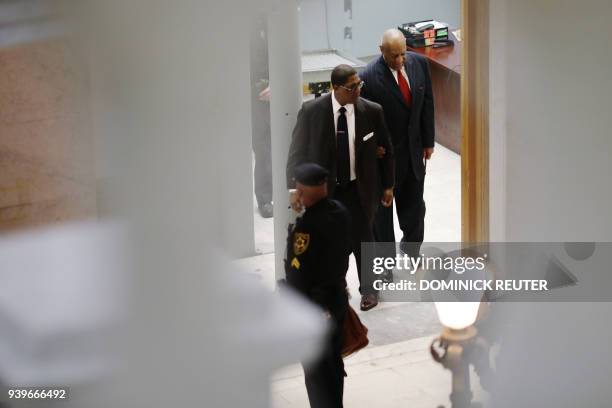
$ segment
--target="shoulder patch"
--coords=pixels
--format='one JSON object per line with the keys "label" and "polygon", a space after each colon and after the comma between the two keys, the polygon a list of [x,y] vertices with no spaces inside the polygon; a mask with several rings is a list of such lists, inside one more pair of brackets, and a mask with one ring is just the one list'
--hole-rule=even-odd
{"label": "shoulder patch", "polygon": [[301,264],[300,263],[299,261],[295,256],[291,262],[291,266],[295,268],[296,269],[300,269]]}
{"label": "shoulder patch", "polygon": [[307,250],[309,243],[310,238],[310,234],[306,233],[295,233],[294,238],[293,247],[294,253],[295,255],[299,255],[303,253]]}

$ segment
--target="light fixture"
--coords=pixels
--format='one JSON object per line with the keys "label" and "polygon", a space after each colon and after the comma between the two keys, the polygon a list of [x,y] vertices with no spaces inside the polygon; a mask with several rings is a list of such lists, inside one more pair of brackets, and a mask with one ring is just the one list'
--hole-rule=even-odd
{"label": "light fixture", "polygon": [[478,332],[474,324],[479,310],[480,302],[435,302],[436,309],[440,320],[444,327],[442,334],[431,343],[430,350],[433,359],[452,372],[452,388],[450,399],[452,408],[466,408],[474,406],[472,402],[473,395],[471,389],[469,367],[471,363],[481,379],[481,384],[486,389],[486,380],[483,384],[483,378],[490,375],[492,371],[489,362],[489,346],[485,339],[478,336]]}
{"label": "light fixture", "polygon": [[435,302],[435,306],[438,314],[439,319],[444,326],[454,330],[459,330],[467,328],[469,326],[473,325],[476,320],[480,304],[480,302]]}

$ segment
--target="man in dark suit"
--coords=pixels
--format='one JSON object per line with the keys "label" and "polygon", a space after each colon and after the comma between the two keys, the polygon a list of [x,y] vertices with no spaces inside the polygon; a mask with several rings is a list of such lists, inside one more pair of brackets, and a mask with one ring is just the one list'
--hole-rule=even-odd
{"label": "man in dark suit", "polygon": [[[424,235],[425,203],[423,199],[423,193],[426,165],[434,151],[434,102],[428,61],[425,57],[407,50],[405,38],[401,31],[392,28],[384,33],[380,48],[382,55],[367,66],[360,75],[366,84],[362,96],[383,106],[386,122],[389,128],[395,153],[395,200],[399,223],[403,233],[401,248],[410,256],[418,256]],[[380,208],[376,216],[374,234],[378,242],[395,242],[393,223],[393,206]]]}
{"label": "man in dark suit", "polygon": [[[294,169],[299,163],[310,162],[318,164],[329,170],[329,190],[332,197],[342,203],[348,210],[351,217],[351,231],[352,251],[355,257],[360,281],[361,310],[368,310],[378,305],[378,295],[372,286],[373,278],[371,269],[363,270],[361,266],[361,242],[373,242],[372,230],[374,218],[379,205],[390,206],[393,200],[394,167],[393,152],[381,105],[360,98],[360,90],[363,84],[356,71],[348,65],[339,65],[333,71],[331,77],[333,92],[311,101],[304,103],[298,115],[297,122],[293,132],[287,165],[287,184],[290,189],[294,187]],[[379,161],[378,154],[379,147],[385,150],[385,155]],[[292,196],[292,205],[297,210],[299,205]]]}

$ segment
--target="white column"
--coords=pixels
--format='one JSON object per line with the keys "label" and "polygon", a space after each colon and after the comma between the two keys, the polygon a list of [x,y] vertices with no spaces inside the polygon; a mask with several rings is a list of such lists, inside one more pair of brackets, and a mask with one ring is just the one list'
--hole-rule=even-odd
{"label": "white column", "polygon": [[273,192],[274,209],[275,273],[276,280],[284,277],[283,259],[285,255],[285,248],[289,215],[286,182],[286,164],[291,135],[302,100],[301,52],[299,38],[299,27],[297,3],[293,0],[279,2],[270,14],[268,20],[269,66],[271,97],[270,101],[271,117]]}

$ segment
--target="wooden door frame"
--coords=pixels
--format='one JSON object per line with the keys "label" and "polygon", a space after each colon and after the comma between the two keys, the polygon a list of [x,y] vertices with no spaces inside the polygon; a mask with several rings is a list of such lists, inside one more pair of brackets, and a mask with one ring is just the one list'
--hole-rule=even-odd
{"label": "wooden door frame", "polygon": [[461,0],[462,34],[463,41],[461,90],[461,230],[462,242],[484,243],[489,241],[489,0]]}

